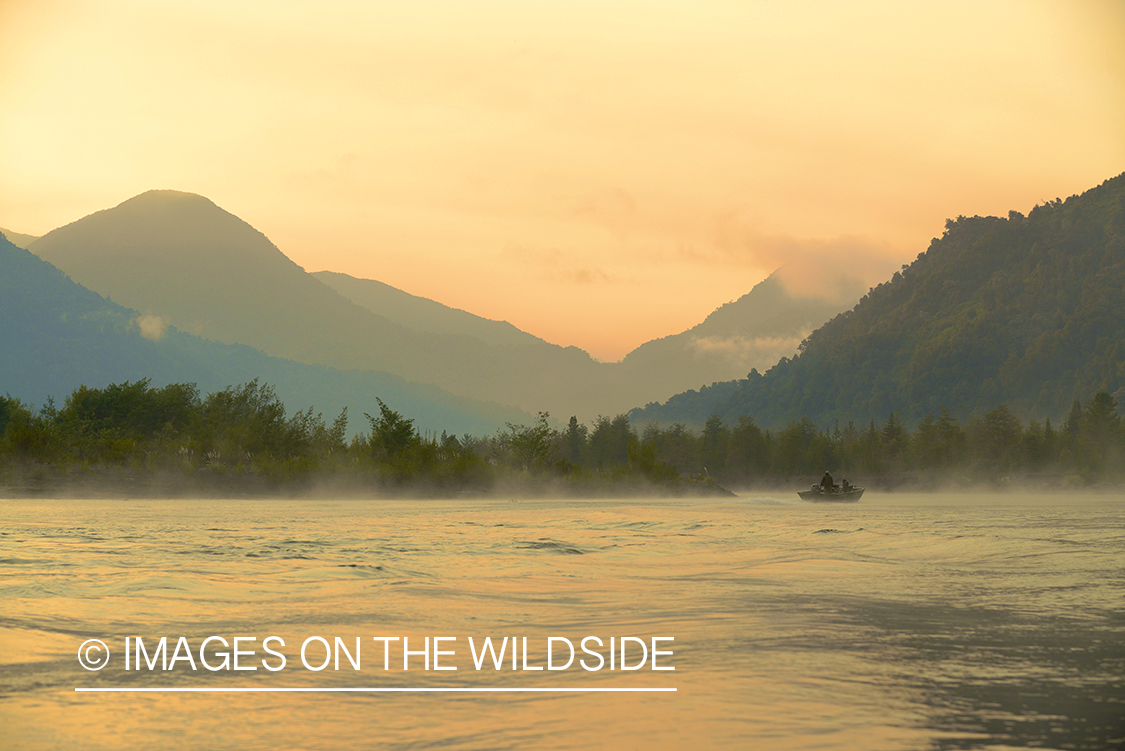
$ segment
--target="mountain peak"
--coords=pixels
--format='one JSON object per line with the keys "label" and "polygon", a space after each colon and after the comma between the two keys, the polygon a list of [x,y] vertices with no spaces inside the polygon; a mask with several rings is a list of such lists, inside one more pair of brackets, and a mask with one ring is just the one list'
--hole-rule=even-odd
{"label": "mountain peak", "polygon": [[153,189],[137,195],[119,204],[118,208],[129,205],[138,204],[150,207],[164,205],[191,205],[210,206],[218,208],[211,200],[199,194],[169,189]]}
{"label": "mountain peak", "polygon": [[65,267],[75,260],[87,263],[125,263],[138,260],[138,256],[150,256],[156,248],[161,248],[165,263],[175,266],[175,256],[182,255],[195,264],[201,261],[231,261],[232,257],[249,253],[260,258],[264,255],[288,261],[263,235],[248,224],[202,195],[172,190],[151,190],[133,197],[112,208],[97,212],[51,232],[35,241],[35,253],[58,266]]}
{"label": "mountain peak", "polygon": [[259,231],[201,195],[169,190],[152,190],[48,233],[33,244],[33,253],[68,273],[75,281],[139,312],[166,316],[184,331],[225,341],[238,341],[237,337],[221,335],[223,320],[239,322],[251,327],[282,301],[254,300],[249,291],[265,280],[292,296],[301,294],[295,290],[321,287],[312,281]]}
{"label": "mountain peak", "polygon": [[235,224],[244,225],[248,230],[252,228],[202,195],[174,190],[160,189],[147,191],[131,198],[110,209],[98,212],[87,219],[104,215],[114,216],[117,222],[144,222],[149,225],[172,223],[203,223],[202,228],[209,227],[215,231],[214,223],[219,222],[223,232]]}

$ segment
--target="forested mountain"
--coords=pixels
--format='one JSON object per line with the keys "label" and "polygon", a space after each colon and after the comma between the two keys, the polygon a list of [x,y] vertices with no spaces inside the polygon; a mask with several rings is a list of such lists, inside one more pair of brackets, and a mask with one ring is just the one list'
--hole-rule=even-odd
{"label": "forested mountain", "polygon": [[491,321],[367,280],[326,273],[312,276],[296,265],[257,230],[200,196],[172,191],[152,191],[58,229],[29,244],[31,250],[85,286],[128,307],[165,320],[184,331],[223,342],[247,344],[274,356],[343,369],[364,369],[388,372],[469,398],[513,405],[532,412],[547,411],[557,417],[611,415],[681,390],[741,375],[750,367],[767,367],[834,311],[815,302],[789,299],[773,281],[718,311],[697,329],[643,346],[621,363],[598,363],[581,349],[550,344],[503,322]]}
{"label": "forested mountain", "polygon": [[98,388],[117,382],[151,379],[153,385],[194,382],[206,393],[257,379],[276,388],[278,396],[298,410],[310,406],[334,415],[347,405],[354,420],[365,412],[378,412],[377,397],[416,418],[421,429],[487,433],[509,422],[527,422],[530,416],[518,410],[462,399],[432,386],[409,383],[394,375],[367,371],[346,372],[269,357],[247,346],[220,344],[183,333],[156,319],[122,307],[77,284],[48,263],[0,237],[0,391],[30,404],[43,404],[48,397],[62,398],[81,385]]}
{"label": "forested mountain", "polygon": [[854,309],[837,316],[805,339],[796,358],[783,360],[765,373],[677,395],[661,405],[651,404],[630,414],[633,421],[701,425],[713,413],[732,424],[746,414],[763,426],[778,426],[805,416],[822,425],[885,418],[892,412],[909,426],[946,407],[959,420],[1002,403],[1026,418],[1063,418],[1074,402],[1097,392],[1114,393],[1125,387],[1125,174],[1080,195],[1034,207],[1027,217],[1013,210],[1007,217],[961,217],[947,222],[944,235],[889,281],[871,290]]}

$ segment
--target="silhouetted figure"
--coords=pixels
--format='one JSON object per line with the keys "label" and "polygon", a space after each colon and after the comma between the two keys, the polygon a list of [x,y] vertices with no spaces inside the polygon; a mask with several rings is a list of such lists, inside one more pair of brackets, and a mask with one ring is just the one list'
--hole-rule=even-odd
{"label": "silhouetted figure", "polygon": [[842,489],[845,493],[850,491],[852,487],[848,480],[845,478],[842,482]]}
{"label": "silhouetted figure", "polygon": [[821,481],[821,491],[824,493],[831,493],[833,489],[833,479],[829,472],[826,469]]}

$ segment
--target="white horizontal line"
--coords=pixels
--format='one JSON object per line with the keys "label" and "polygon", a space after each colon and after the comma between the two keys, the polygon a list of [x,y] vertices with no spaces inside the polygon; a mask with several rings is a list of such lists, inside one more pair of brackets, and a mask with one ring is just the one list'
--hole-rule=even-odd
{"label": "white horizontal line", "polygon": [[116,692],[155,693],[184,693],[197,692],[220,693],[253,693],[290,692],[313,693],[344,692],[429,692],[437,693],[472,692],[508,693],[523,692],[676,692],[678,688],[672,687],[650,688],[554,688],[528,687],[503,688],[487,687],[359,687],[323,688],[279,687],[275,688],[251,687],[216,688],[202,687],[171,687],[167,688],[137,687],[86,688],[76,687],[74,692],[90,692],[109,693]]}

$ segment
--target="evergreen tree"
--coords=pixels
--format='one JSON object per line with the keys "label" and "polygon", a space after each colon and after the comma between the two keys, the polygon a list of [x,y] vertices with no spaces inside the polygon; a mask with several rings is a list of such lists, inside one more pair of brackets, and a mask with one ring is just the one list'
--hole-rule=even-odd
{"label": "evergreen tree", "polygon": [[370,444],[374,451],[394,460],[406,451],[420,442],[420,438],[414,426],[414,420],[405,418],[399,413],[389,408],[378,396],[376,400],[381,414],[376,418],[365,412],[365,417],[369,420],[371,427]]}
{"label": "evergreen tree", "polygon": [[585,461],[587,434],[587,428],[579,423],[576,416],[571,416],[564,436],[565,458],[574,465],[582,466]]}

